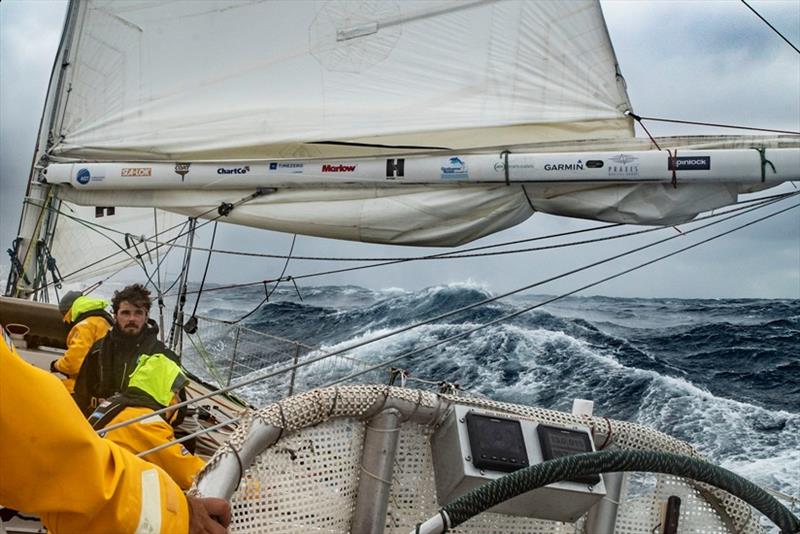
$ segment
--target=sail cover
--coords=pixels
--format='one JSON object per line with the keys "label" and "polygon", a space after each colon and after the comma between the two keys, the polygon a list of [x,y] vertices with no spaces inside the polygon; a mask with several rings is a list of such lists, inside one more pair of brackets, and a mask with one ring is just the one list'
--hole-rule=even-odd
{"label": "sail cover", "polygon": [[63,87],[70,97],[61,99],[63,119],[54,125],[56,143],[49,150],[51,156],[81,160],[204,160],[322,157],[370,154],[387,149],[325,143],[338,142],[467,150],[552,140],[633,136],[631,121],[622,114],[630,107],[598,2],[591,0],[519,2],[366,0],[362,1],[296,2],[232,0],[165,2],[158,0],[90,0],[73,4],[77,10]]}

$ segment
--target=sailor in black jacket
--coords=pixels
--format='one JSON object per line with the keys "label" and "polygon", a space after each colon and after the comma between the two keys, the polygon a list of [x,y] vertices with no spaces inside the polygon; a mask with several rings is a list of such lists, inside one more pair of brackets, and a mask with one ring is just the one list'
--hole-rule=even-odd
{"label": "sailor in black jacket", "polygon": [[129,375],[134,370],[141,355],[163,354],[180,365],[180,357],[165,346],[158,338],[158,328],[155,322],[148,318],[151,303],[149,291],[138,283],[115,292],[112,302],[115,324],[107,335],[92,346],[82,365],[75,384],[74,399],[85,415],[89,416],[100,401],[124,390],[128,384]]}

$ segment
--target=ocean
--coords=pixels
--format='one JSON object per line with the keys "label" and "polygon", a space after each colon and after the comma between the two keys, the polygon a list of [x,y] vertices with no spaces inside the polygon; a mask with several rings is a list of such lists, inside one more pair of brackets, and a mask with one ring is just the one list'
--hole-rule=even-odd
{"label": "ocean", "polygon": [[[574,398],[593,400],[595,414],[641,423],[693,444],[704,457],[761,485],[800,498],[800,300],[721,299],[705,300],[568,297],[454,340],[400,359],[391,365],[408,370],[413,387],[436,388],[426,382],[457,383],[462,390],[504,401],[569,411]],[[202,352],[216,362],[217,378],[224,383],[263,375],[270,368],[281,368],[296,355],[301,360],[321,356],[488,298],[492,293],[476,285],[456,284],[411,291],[396,289],[372,290],[354,286],[280,287],[258,308],[265,295],[262,287],[206,292],[200,302],[198,316],[232,320],[253,312],[239,323],[243,328],[236,342],[237,360],[232,368],[226,363],[234,343],[229,326],[201,320],[201,338],[189,352]],[[325,384],[549,299],[537,294],[498,301],[388,337],[305,367],[295,378],[294,392]],[[285,374],[242,388],[241,395],[260,407],[288,393]],[[355,382],[388,382],[386,367],[351,380]]]}

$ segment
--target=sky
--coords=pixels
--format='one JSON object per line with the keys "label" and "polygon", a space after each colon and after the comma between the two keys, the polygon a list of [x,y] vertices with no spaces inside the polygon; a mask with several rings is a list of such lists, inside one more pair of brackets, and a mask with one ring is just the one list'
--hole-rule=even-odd
{"label": "sky", "polygon": [[[606,1],[602,2],[611,38],[635,113],[640,115],[800,131],[800,56],[739,1]],[[749,228],[580,293],[627,297],[723,298],[800,298],[800,209],[796,209]],[[0,245],[6,250],[15,236],[46,89],[63,22],[66,2],[53,0],[4,0],[0,5]],[[497,292],[524,286],[676,232],[669,228],[643,239],[583,246],[560,250],[465,260],[407,263],[396,266],[302,280],[301,285],[351,284],[374,288],[400,287],[412,290],[439,284],[469,283]],[[371,245],[297,236],[294,255],[339,256],[414,256],[439,250]],[[208,281],[222,284],[275,278],[281,273],[283,262],[214,256]],[[216,241],[220,247],[280,254],[288,254],[292,235],[221,225]],[[583,228],[597,224],[536,213],[527,222],[469,245],[485,245]],[[568,292],[684,244],[678,243],[654,253],[648,253],[535,288],[536,293],[556,294]],[[800,3],[795,0],[749,2],[796,46],[800,46]],[[648,122],[652,135],[738,133],[715,128]],[[294,276],[338,267],[342,264],[314,264],[292,260],[285,271]],[[10,261],[4,251],[0,263],[3,285]],[[139,279],[140,273],[128,269],[116,280]],[[786,184],[768,193],[794,191],[794,185]],[[197,256],[195,274],[202,269],[204,258]],[[208,243],[209,233],[200,233],[199,244]]]}

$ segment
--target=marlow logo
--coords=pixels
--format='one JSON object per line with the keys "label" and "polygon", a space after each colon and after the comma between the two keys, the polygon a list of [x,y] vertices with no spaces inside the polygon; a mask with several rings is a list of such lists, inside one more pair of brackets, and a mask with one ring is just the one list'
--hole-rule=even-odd
{"label": "marlow logo", "polygon": [[336,173],[341,172],[352,172],[356,170],[357,165],[338,165],[322,164],[322,172],[325,173],[332,172]]}
{"label": "marlow logo", "polygon": [[122,168],[121,173],[121,177],[150,177],[152,174],[152,168]]}

